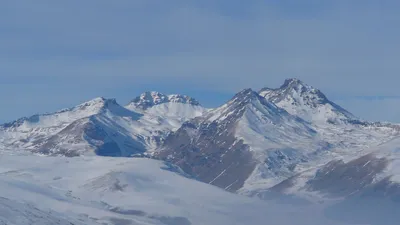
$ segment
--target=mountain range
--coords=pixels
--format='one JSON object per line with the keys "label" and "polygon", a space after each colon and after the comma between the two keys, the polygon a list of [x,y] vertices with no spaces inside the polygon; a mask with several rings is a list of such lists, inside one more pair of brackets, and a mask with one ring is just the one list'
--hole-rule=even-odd
{"label": "mountain range", "polygon": [[362,120],[328,99],[321,91],[296,79],[287,79],[280,88],[264,88],[258,91],[247,89],[240,91],[227,102],[219,107],[211,109],[203,107],[198,101],[191,97],[177,94],[167,95],[157,92],[146,92],[135,98],[125,106],[119,105],[115,99],[97,98],[73,107],[53,113],[42,114],[20,119],[0,126],[0,149],[9,152],[30,152],[43,155],[81,156],[92,155],[123,157],[146,157],[160,160],[177,165],[190,177],[232,192],[266,199],[273,192],[295,195],[307,199],[320,199],[343,197],[351,199],[364,195],[372,196],[381,195],[391,199],[400,197],[399,155],[400,139],[400,125]]}

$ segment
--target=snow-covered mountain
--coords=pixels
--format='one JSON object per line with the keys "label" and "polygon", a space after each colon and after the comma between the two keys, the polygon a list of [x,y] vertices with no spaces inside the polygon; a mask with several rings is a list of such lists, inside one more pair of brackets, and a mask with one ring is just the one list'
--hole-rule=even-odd
{"label": "snow-covered mountain", "polygon": [[186,172],[205,182],[210,183],[225,189],[247,195],[256,195],[272,188],[295,175],[306,171],[317,170],[322,166],[334,160],[358,158],[367,153],[366,149],[383,144],[399,136],[399,125],[372,123],[360,120],[339,106],[328,100],[322,92],[296,79],[285,80],[285,82],[280,89],[263,89],[259,94],[249,89],[237,93],[232,100],[225,104],[183,124],[181,128],[167,137],[162,149],[157,153],[160,158],[169,161],[178,165]]}
{"label": "snow-covered mountain", "polygon": [[[330,101],[321,91],[310,86],[297,79],[288,79],[279,89],[264,88],[259,93],[267,99],[272,101],[285,110],[308,121],[321,138],[329,142],[331,149],[312,160],[298,165],[301,169],[288,178],[274,186],[270,190],[303,196],[345,197],[358,195],[368,190],[374,189],[376,193],[387,195],[389,189],[393,189],[399,181],[390,178],[400,171],[395,168],[399,157],[396,149],[400,146],[398,141],[400,126],[395,124],[362,121],[341,107]],[[258,189],[252,193],[259,194],[263,192]]]}
{"label": "snow-covered mountain", "polygon": [[[32,116],[28,118],[22,118],[14,122],[5,124],[0,127],[1,141],[5,148],[24,149],[28,149],[38,151],[48,151],[57,152],[65,148],[61,145],[68,145],[64,147],[69,150],[73,149],[75,144],[79,144],[84,138],[83,134],[85,129],[90,130],[94,129],[95,125],[95,119],[97,115],[116,115],[124,117],[129,117],[133,120],[139,119],[140,115],[130,111],[118,105],[114,99],[97,98],[72,108],[66,109],[53,113]],[[51,145],[50,141],[59,144],[53,148],[42,149],[42,146]],[[76,146],[84,151],[85,146]]]}
{"label": "snow-covered mountain", "polygon": [[[222,188],[229,191],[251,196],[263,197],[272,190],[284,193],[297,194],[302,196],[325,191],[325,185],[334,182],[345,182],[340,175],[348,167],[362,167],[368,174],[373,175],[360,182],[366,185],[353,185],[345,194],[352,190],[371,188],[375,181],[382,181],[379,177],[387,179],[396,172],[384,176],[384,172],[396,165],[390,158],[396,158],[396,141],[400,136],[400,125],[363,121],[331,101],[320,91],[296,79],[289,79],[278,89],[265,88],[258,92],[248,89],[239,92],[228,102],[214,109],[205,109],[193,98],[182,95],[166,95],[156,92],[145,92],[124,107],[112,99],[98,98],[71,108],[52,113],[23,118],[0,126],[0,149],[6,151],[28,150],[35,153],[70,156],[85,155],[118,156],[143,156],[164,160],[180,166],[184,172],[199,180]],[[376,150],[373,157],[386,145],[392,146],[387,154],[379,156],[377,160],[371,156],[372,149]],[[322,176],[320,171],[340,171],[331,178]],[[353,181],[359,179],[360,173],[354,173]]]}
{"label": "snow-covered mountain", "polygon": [[152,91],[154,92],[147,92],[143,93],[138,97],[131,101],[126,107],[128,109],[132,111],[137,112],[144,114],[146,119],[150,121],[156,118],[163,121],[163,123],[166,123],[170,130],[175,130],[179,128],[182,124],[184,122],[190,119],[203,115],[207,110],[207,109],[201,106],[198,101],[191,97],[184,95],[175,94],[171,95],[165,95],[161,93]]}
{"label": "snow-covered mountain", "polygon": [[356,120],[357,118],[341,107],[327,99],[327,98],[320,90],[308,85],[297,79],[287,79],[281,87],[276,89],[264,88],[259,91],[259,94],[275,104],[289,112],[290,114],[298,116],[307,121],[315,123],[331,123],[336,124]]}
{"label": "snow-covered mountain", "polygon": [[97,98],[74,107],[53,113],[32,116],[28,118],[22,118],[13,122],[0,125],[0,147],[4,149],[25,149],[42,154],[75,156],[85,154],[94,154],[110,156],[129,156],[142,153],[156,149],[162,142],[164,137],[170,132],[179,128],[184,121],[200,115],[206,110],[198,104],[194,104],[195,100],[189,97],[185,96],[188,102],[180,101],[178,95],[171,95],[168,101],[160,101],[151,106],[147,105],[146,111],[142,109],[135,111],[130,107],[122,107],[113,99]]}
{"label": "snow-covered mountain", "polygon": [[[324,148],[326,143],[318,139],[314,130],[309,126],[307,122],[295,116],[291,115],[259,95],[250,89],[245,89],[234,96],[228,103],[208,112],[204,116],[196,118],[183,124],[181,128],[167,137],[163,147],[158,153],[158,157],[176,164],[192,175],[205,182],[214,184],[227,190],[235,191],[242,187],[246,180],[257,171],[266,170],[262,175],[274,180],[280,174],[290,174],[289,169],[291,164],[305,159],[310,152],[308,149],[313,150]],[[297,149],[292,147],[296,145]]]}

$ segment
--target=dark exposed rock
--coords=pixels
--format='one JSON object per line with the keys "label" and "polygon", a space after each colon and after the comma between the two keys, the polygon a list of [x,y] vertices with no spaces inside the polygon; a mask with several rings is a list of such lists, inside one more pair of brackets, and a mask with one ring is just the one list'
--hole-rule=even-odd
{"label": "dark exposed rock", "polygon": [[[197,126],[192,123],[186,123],[179,130],[168,137],[165,142],[165,149],[159,153],[158,157],[165,160],[173,163],[179,166],[187,173],[192,175],[201,181],[212,184],[230,191],[235,191],[241,187],[246,179],[254,169],[256,162],[253,160],[252,155],[247,146],[240,141],[236,141],[230,130],[234,124],[227,127],[223,126],[225,131],[218,127],[216,123],[202,123]],[[192,137],[193,132],[198,134]]]}

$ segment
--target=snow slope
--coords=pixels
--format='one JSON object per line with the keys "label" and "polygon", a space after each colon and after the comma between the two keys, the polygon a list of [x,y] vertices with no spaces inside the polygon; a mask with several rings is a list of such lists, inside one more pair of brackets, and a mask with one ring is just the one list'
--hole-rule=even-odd
{"label": "snow slope", "polygon": [[229,193],[211,185],[202,183],[192,179],[182,176],[182,172],[177,168],[159,161],[140,158],[114,158],[93,156],[68,158],[62,157],[43,157],[28,155],[10,155],[4,154],[1,159],[0,170],[0,224],[13,224],[17,225],[36,224],[110,224],[121,225],[125,224],[150,225],[205,225],[264,224],[269,221],[276,225],[289,225],[295,223],[300,225],[325,224],[344,224],[339,221],[331,220],[324,217],[322,207],[318,205],[304,205],[298,208],[290,203],[272,201],[266,202]]}

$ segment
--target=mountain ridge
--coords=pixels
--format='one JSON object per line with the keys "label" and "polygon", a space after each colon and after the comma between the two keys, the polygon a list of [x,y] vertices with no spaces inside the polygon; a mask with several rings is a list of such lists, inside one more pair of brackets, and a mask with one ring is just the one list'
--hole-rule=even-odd
{"label": "mountain ridge", "polygon": [[157,105],[170,102],[175,103],[191,104],[192,105],[200,106],[200,103],[195,99],[191,97],[186,95],[174,94],[166,95],[162,93],[154,91],[147,91],[130,101],[126,107],[131,109],[134,110],[136,109],[145,110],[154,106]]}
{"label": "mountain ridge", "polygon": [[[363,121],[328,99],[321,91],[308,85],[297,79],[287,79],[280,88],[264,88],[257,92],[248,88],[237,93],[229,101],[217,108],[209,109],[202,107],[198,101],[186,95],[167,95],[157,92],[146,92],[137,97],[125,106],[119,105],[115,99],[96,98],[73,107],[52,113],[40,114],[19,119],[13,122],[0,125],[0,149],[23,150],[41,154],[70,156],[91,155],[131,157],[135,156],[155,158],[179,165],[184,172],[197,179],[229,191],[251,196],[271,190],[284,190],[275,186],[283,182],[292,183],[294,176],[305,178],[306,171],[316,171],[336,160],[344,159],[344,164],[368,154],[371,147],[379,147],[399,137],[400,126],[395,124]],[[319,191],[320,185],[314,185],[312,191]],[[383,157],[396,156],[395,151]],[[319,182],[329,179],[321,177]]]}

